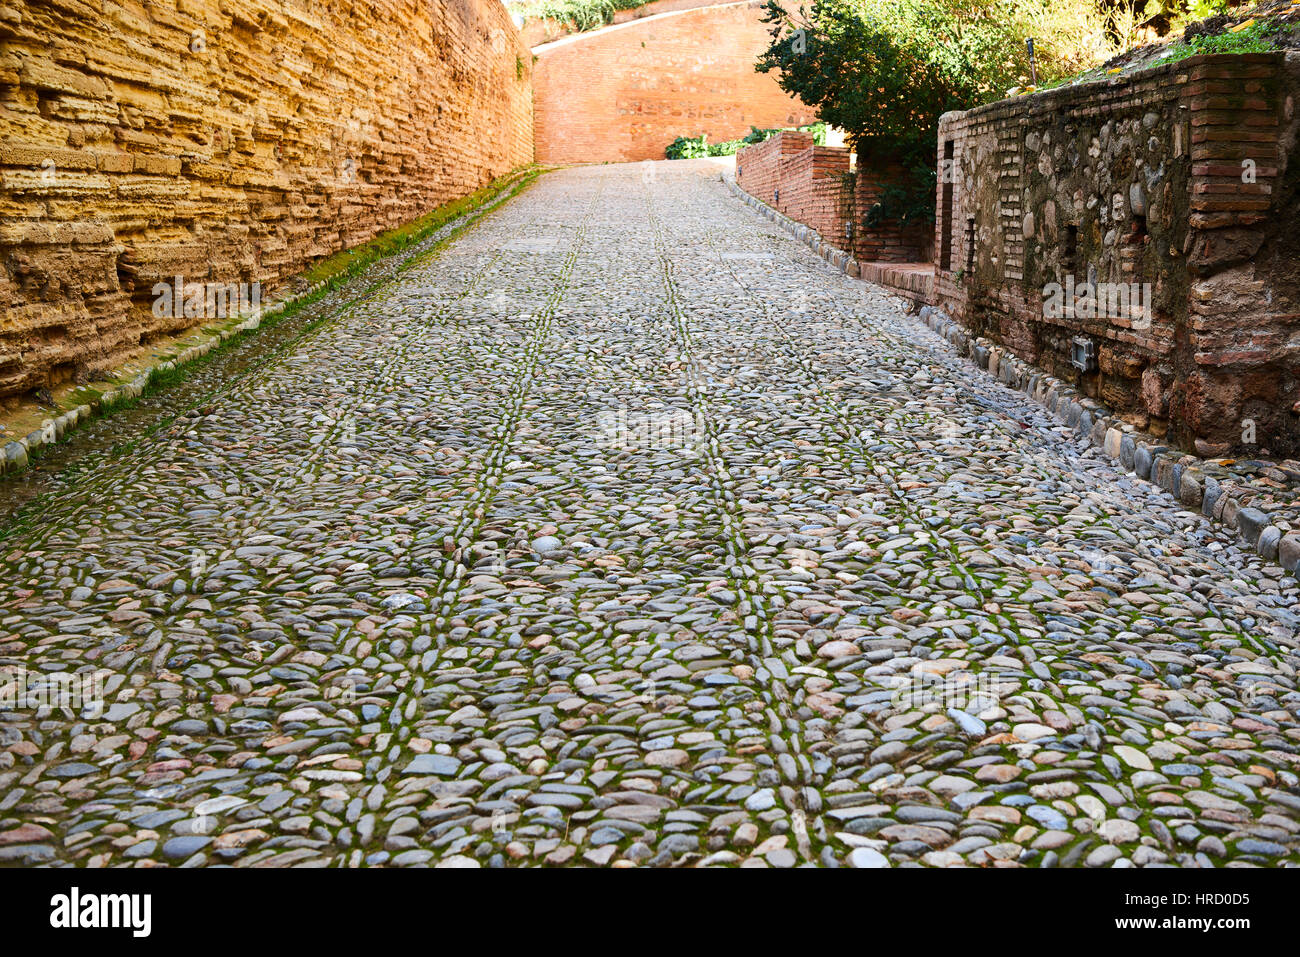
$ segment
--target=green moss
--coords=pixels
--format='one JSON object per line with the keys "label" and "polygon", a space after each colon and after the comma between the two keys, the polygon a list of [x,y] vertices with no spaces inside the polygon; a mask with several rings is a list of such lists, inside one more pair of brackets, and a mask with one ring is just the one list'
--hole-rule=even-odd
{"label": "green moss", "polygon": [[499,178],[478,191],[460,199],[452,201],[397,229],[384,233],[361,245],[342,251],[319,262],[301,276],[308,285],[352,275],[379,259],[386,258],[422,240],[449,222],[490,201],[512,185],[518,189],[532,182],[543,169],[536,167],[527,167],[522,174],[515,173]]}

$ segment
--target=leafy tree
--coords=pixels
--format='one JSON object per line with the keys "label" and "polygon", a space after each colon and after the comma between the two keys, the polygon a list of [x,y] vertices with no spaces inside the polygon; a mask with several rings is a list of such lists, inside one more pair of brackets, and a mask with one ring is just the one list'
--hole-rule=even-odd
{"label": "leafy tree", "polygon": [[1107,49],[1104,19],[1087,0],[819,0],[793,14],[778,0],[767,0],[764,19],[772,25],[772,43],[755,64],[758,72],[778,71],[778,84],[813,108],[823,120],[844,130],[861,161],[891,160],[910,172],[907,185],[889,190],[886,197],[901,210],[928,207],[932,216],[935,148],[939,116],[951,110],[966,109],[1004,96],[1009,87],[1028,85],[1031,75],[1026,39],[1035,37],[1039,82],[1047,82],[1089,66]]}

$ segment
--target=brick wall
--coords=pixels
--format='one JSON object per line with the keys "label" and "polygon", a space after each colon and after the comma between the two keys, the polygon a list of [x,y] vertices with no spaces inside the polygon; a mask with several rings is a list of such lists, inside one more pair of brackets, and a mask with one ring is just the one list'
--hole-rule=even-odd
{"label": "brick wall", "polygon": [[[853,175],[852,188],[846,190],[845,174],[850,173],[850,152],[845,148],[816,146],[810,133],[782,132],[759,144],[743,148],[737,155],[736,182],[742,189],[791,218],[816,230],[830,245],[848,252],[859,262],[906,263],[928,262],[931,243],[929,226],[901,228],[897,222],[886,222],[867,228],[861,220],[886,185],[902,177],[902,169],[887,164],[866,166],[859,164]],[[852,221],[852,236],[846,235],[846,225]]]}
{"label": "brick wall", "polygon": [[153,317],[151,286],[181,273],[187,281],[262,282],[265,292],[318,259],[402,224],[532,159],[530,56],[499,0],[273,0],[186,0],[142,5],[54,0],[0,10],[0,264],[0,397],[96,373],[142,342],[204,320]]}
{"label": "brick wall", "polygon": [[662,160],[666,146],[679,135],[708,134],[710,142],[739,138],[753,125],[766,128],[804,125],[817,119],[813,111],[780,89],[772,75],[755,72],[754,63],[771,40],[759,0],[661,14],[570,37],[537,47],[534,77],[536,105],[536,152],[538,163]]}
{"label": "brick wall", "polygon": [[[962,322],[1121,411],[1136,425],[1207,455],[1232,451],[1293,455],[1300,451],[1300,254],[1296,236],[1297,168],[1289,161],[1298,127],[1292,104],[1300,87],[1300,62],[1294,54],[1195,57],[1099,84],[1064,88],[943,117],[938,138],[937,299]],[[1149,310],[1112,308],[1092,317],[1085,308],[1057,315],[1058,289],[1069,284],[1149,285]],[[1071,366],[1071,344],[1076,337],[1093,343],[1097,368],[1085,372]]]}
{"label": "brick wall", "polygon": [[793,219],[814,228],[831,244],[841,248],[846,247],[844,227],[849,209],[845,202],[843,175],[849,171],[849,152],[843,148],[816,146],[810,133],[782,132],[761,143],[746,147],[737,154],[737,186]]}
{"label": "brick wall", "polygon": [[813,147],[812,134],[799,132],[781,132],[760,143],[742,148],[736,155],[736,182],[742,189],[774,208],[780,209],[780,197],[776,194],[781,185],[780,179],[781,159]]}
{"label": "brick wall", "polygon": [[846,226],[851,209],[847,202],[850,190],[846,190],[844,176],[849,173],[850,155],[846,149],[811,145],[801,151],[783,156],[780,161],[778,175],[782,184],[780,209],[790,217],[813,228],[835,247],[847,247]]}
{"label": "brick wall", "polygon": [[869,228],[862,224],[863,218],[878,201],[885,188],[904,179],[906,174],[903,167],[887,163],[864,163],[859,160],[854,183],[854,210],[856,219],[852,252],[855,258],[864,262],[914,263],[933,261],[933,229],[927,224],[902,226],[896,221],[885,221]]}

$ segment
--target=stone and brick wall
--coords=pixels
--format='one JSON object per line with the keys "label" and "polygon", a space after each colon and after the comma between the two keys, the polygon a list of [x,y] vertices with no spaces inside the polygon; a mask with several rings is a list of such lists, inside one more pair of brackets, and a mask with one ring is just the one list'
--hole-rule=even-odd
{"label": "stone and brick wall", "polygon": [[769,26],[762,22],[762,0],[746,1],[666,13],[571,36],[535,48],[536,154],[539,163],[635,161],[664,158],[664,150],[677,136],[707,134],[711,143],[738,138],[755,126],[766,128],[806,125],[816,119],[814,111],[780,89],[773,75],[755,72],[754,63],[770,41]]}
{"label": "stone and brick wall", "polygon": [[0,10],[0,383],[0,398],[95,373],[140,343],[204,320],[153,316],[151,287],[178,274],[193,282],[261,282],[265,291],[321,258],[389,230],[532,160],[531,57],[499,0],[177,0],[151,4],[21,0]]}
{"label": "stone and brick wall", "polygon": [[[1296,95],[1300,90],[1300,61],[1293,54],[1194,57],[1097,84],[1067,87],[946,116],[940,121],[935,245],[937,301],[962,323],[1127,415],[1134,425],[1205,454],[1236,452],[1295,455],[1300,449],[1300,243],[1297,233]],[[1139,292],[1139,303],[1109,300],[1107,309],[1058,310],[1060,291],[1097,283]],[[1092,343],[1096,369],[1081,371],[1070,364],[1073,339]]]}

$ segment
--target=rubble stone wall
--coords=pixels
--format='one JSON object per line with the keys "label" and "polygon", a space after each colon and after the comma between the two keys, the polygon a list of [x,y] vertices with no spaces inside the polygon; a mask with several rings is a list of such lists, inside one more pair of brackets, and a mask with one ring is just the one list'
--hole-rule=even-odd
{"label": "rubble stone wall", "polygon": [[[943,117],[937,143],[936,298],[961,323],[1125,414],[1134,425],[1204,454],[1300,452],[1300,244],[1297,234],[1296,95],[1300,88],[1300,61],[1292,54],[1198,56],[1106,82],[1067,87]],[[1086,371],[1072,365],[1078,339],[1095,355]]]}

